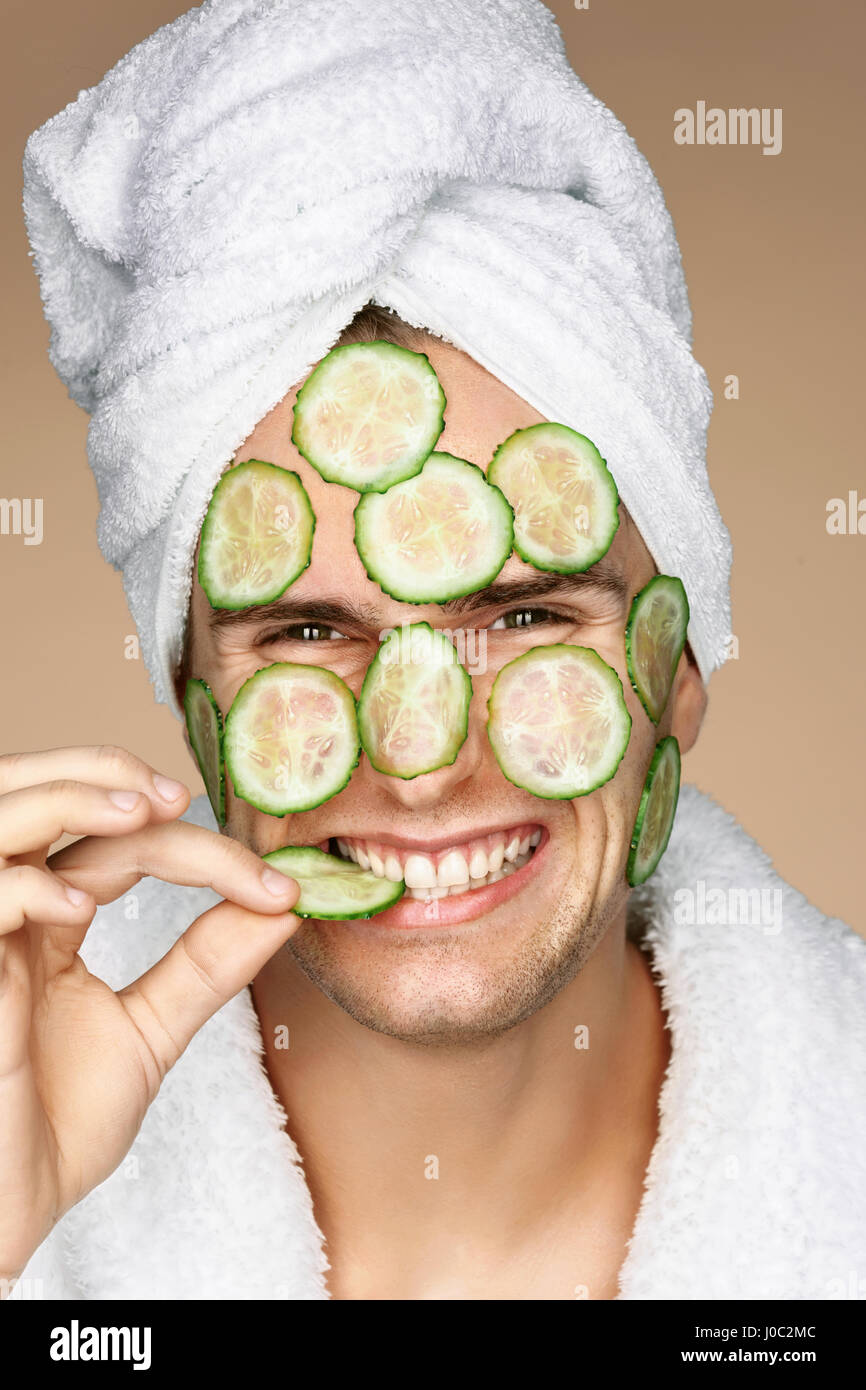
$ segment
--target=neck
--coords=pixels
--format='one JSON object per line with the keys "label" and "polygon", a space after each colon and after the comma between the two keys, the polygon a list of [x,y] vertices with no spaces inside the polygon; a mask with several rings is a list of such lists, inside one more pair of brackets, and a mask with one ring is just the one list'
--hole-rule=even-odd
{"label": "neck", "polygon": [[[444,1279],[454,1279],[454,1248],[470,1251],[473,1268],[512,1259],[524,1241],[612,1205],[622,1208],[623,1180],[627,1189],[624,1240],[629,1238],[656,1132],[658,1094],[669,1053],[661,1006],[644,957],[625,938],[625,919],[612,924],[576,977],[544,1008],[503,1035],[472,1047],[419,1047],[373,1031],[355,1022],[310,982],[287,951],[280,952],[253,981],[253,998],[260,1019],[270,1079],[289,1117],[288,1127],[302,1157],[318,1223],[326,1236],[330,1259],[348,1285],[352,1270],[410,1267],[409,1248],[424,1251],[428,1268],[441,1255]],[[288,1051],[273,1046],[280,1024],[291,1030]]]}

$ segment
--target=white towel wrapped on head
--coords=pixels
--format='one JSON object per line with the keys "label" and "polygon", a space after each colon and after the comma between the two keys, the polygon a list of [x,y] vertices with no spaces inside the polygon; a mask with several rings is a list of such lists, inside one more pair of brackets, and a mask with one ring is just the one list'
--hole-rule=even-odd
{"label": "white towel wrapped on head", "polygon": [[99,544],[120,569],[157,696],[177,710],[171,676],[181,650],[197,534],[218,475],[261,418],[323,357],[361,305],[372,299],[461,348],[547,417],[587,434],[601,451],[659,569],[683,579],[691,605],[690,641],[704,678],[725,659],[729,630],[730,543],[707,480],[704,452],[712,393],[691,353],[688,299],[672,223],[652,172],[625,129],[572,72],[554,17],[538,0],[209,0],[135,47],[112,71],[31,136],[25,154],[24,208],[51,336],[51,359],[74,399],[92,414],[87,446],[100,494]]}

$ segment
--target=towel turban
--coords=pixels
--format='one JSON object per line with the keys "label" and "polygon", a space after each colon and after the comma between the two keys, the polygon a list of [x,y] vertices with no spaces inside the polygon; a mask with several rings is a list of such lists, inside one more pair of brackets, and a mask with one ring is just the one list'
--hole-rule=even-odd
{"label": "towel turban", "polygon": [[653,173],[622,125],[572,71],[555,18],[540,0],[208,0],[137,45],[105,77],[31,135],[24,160],[24,211],[51,337],[50,358],[73,399],[90,413],[88,452],[101,503],[97,537],[105,557],[120,569],[157,698],[177,709],[171,677],[182,649],[197,534],[217,477],[259,420],[324,356],[359,308],[370,299],[461,348],[549,419],[586,433],[601,451],[659,569],[683,579],[691,605],[690,643],[704,678],[724,660],[728,641],[730,544],[706,476],[705,443],[712,398],[704,372],[692,356],[690,310],[674,229]]}

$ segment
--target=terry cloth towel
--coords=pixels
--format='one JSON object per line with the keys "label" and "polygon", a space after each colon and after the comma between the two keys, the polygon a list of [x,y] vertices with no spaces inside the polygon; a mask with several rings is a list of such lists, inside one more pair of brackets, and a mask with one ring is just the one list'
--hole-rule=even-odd
{"label": "terry cloth towel", "polygon": [[50,358],[75,401],[92,414],[87,446],[102,502],[98,533],[104,555],[120,569],[157,697],[178,712],[170,678],[182,646],[196,538],[216,479],[257,423],[323,357],[358,309],[371,299],[463,349],[545,416],[587,434],[600,449],[660,570],[682,578],[691,604],[690,642],[705,679],[725,658],[729,634],[730,542],[706,477],[705,448],[712,392],[690,349],[690,311],[675,232],[653,173],[622,125],[573,73],[553,14],[537,0],[209,0],[138,44],[103,79],[29,137],[24,162],[24,210],[51,335]]}
{"label": "terry cloth towel", "polygon": [[[866,1063],[866,942],[838,920],[826,918],[775,873],[766,855],[729,814],[692,786],[683,787],[670,845],[656,873],[631,898],[632,921],[654,963],[672,1033],[672,1054],[660,1097],[660,1130],[648,1170],[646,1189],[619,1284],[622,1299],[825,1299],[866,1297],[866,1125],[862,1092]],[[249,991],[243,990],[202,1028],[164,1082],[126,1161],[64,1218],[31,1260],[13,1297],[101,1299],[327,1299],[328,1261],[299,1156],[262,1065],[262,1039]],[[213,893],[144,880],[137,888],[139,918],[127,921],[124,900],[99,910],[82,952],[89,968],[118,988],[130,982],[164,953],[195,916],[216,900]],[[186,816],[213,827],[209,806],[199,797]]]}

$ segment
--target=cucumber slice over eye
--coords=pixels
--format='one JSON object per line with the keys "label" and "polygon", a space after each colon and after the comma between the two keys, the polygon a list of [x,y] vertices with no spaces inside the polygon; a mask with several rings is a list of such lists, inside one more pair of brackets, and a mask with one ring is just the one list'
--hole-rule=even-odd
{"label": "cucumber slice over eye", "polygon": [[629,743],[631,724],[619,676],[596,652],[588,648],[562,643],[533,648],[504,666],[496,677],[488,703],[488,737],[501,769],[509,781],[539,797],[550,799],[573,799],[595,790],[613,777]]}
{"label": "cucumber slice over eye", "polygon": [[632,887],[642,884],[655,870],[667,846],[673,825],[680,787],[681,765],[680,753],[677,739],[671,735],[660,740],[655,749],[646,778],[635,823],[627,866],[627,880]]}
{"label": "cucumber slice over eye", "polygon": [[381,772],[408,780],[454,762],[467,735],[472,682],[459,660],[453,642],[424,622],[401,627],[386,637],[366,673],[357,706],[361,743],[372,765]]}
{"label": "cucumber slice over eye", "polygon": [[342,680],[330,671],[306,664],[276,663],[253,674],[239,690],[227,715],[224,745],[226,765],[238,796],[268,814],[279,816],[311,809],[323,803],[345,787],[361,755],[354,696]]}
{"label": "cucumber slice over eye", "polygon": [[404,895],[405,883],[380,878],[372,872],[313,847],[285,847],[262,856],[265,861],[299,883],[300,895],[292,911],[300,916],[324,920],[368,918],[391,906]]}
{"label": "cucumber slice over eye", "polygon": [[418,475],[379,494],[368,493],[355,507],[355,544],[368,575],[390,596],[411,604],[440,603],[485,588],[501,570],[513,547],[513,516],[508,502],[498,488],[490,485],[480,467],[446,453],[433,452]]}
{"label": "cucumber slice over eye", "polygon": [[190,742],[215,816],[220,827],[225,824],[225,782],[223,756],[223,722],[220,709],[208,685],[200,679],[191,678],[187,680],[184,696],[184,708],[186,725]]}
{"label": "cucumber slice over eye", "polygon": [[239,609],[270,602],[280,596],[310,563],[315,520],[310,500],[297,474],[266,462],[250,460],[229,469],[217,483],[202,527],[198,566],[199,580],[212,608]]}
{"label": "cucumber slice over eye", "polygon": [[689,617],[689,607],[684,587],[680,579],[666,575],[657,575],[637,594],[632,603],[625,631],[625,644],[628,672],[633,687],[653,723],[658,723],[667,703],[678,663],[685,644]]}
{"label": "cucumber slice over eye", "polygon": [[294,410],[292,439],[296,447],[326,481],[341,484],[361,492],[379,492],[418,473],[444,428],[445,395],[427,355],[381,341],[347,344],[332,349],[310,375],[298,393]]}
{"label": "cucumber slice over eye", "polygon": [[523,560],[544,571],[569,573],[585,571],[608,551],[618,528],[618,490],[604,460],[590,439],[559,423],[541,423],[515,432],[498,447],[487,473],[488,480],[500,488],[514,510],[514,548]]}

